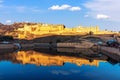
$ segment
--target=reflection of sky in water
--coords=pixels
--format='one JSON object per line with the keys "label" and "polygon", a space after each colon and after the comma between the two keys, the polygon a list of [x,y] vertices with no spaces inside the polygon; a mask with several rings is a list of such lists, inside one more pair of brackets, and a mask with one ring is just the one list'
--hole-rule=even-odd
{"label": "reflection of sky in water", "polygon": [[118,65],[112,65],[109,63],[105,62],[101,62],[99,66],[100,67],[92,66],[76,66],[75,64],[67,63],[63,66],[37,66],[30,64],[25,65],[12,63],[10,62],[0,62],[0,80],[120,80],[120,66]]}

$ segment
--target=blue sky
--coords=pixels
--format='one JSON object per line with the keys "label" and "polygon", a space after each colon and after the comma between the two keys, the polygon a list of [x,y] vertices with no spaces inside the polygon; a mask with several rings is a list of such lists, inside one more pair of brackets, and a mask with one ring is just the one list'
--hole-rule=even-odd
{"label": "blue sky", "polygon": [[120,11],[120,4],[119,6],[120,0],[0,0],[0,22],[7,24],[9,24],[15,22],[24,22],[22,21],[31,22],[39,22],[46,23],[59,24],[63,24],[67,27],[73,27],[81,25],[84,26],[101,26],[99,27],[103,30],[106,29],[114,31],[120,31],[120,15],[119,17]]}

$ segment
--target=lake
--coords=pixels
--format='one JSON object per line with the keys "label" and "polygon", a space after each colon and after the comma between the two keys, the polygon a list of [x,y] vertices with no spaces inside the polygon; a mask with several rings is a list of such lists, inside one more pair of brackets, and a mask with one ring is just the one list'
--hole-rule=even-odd
{"label": "lake", "polygon": [[39,49],[29,50],[13,51],[6,51],[0,52],[0,80],[120,80],[120,64],[117,58],[115,56],[115,58],[105,55],[101,53],[95,52],[91,50],[81,49],[57,48],[59,49]]}

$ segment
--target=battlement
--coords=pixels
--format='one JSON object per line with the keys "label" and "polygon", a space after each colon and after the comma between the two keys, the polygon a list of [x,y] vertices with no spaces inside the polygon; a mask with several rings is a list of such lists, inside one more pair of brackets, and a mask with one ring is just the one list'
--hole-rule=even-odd
{"label": "battlement", "polygon": [[23,38],[27,37],[28,34],[37,35],[50,34],[61,35],[65,35],[72,34],[70,35],[75,34],[90,34],[88,33],[93,32],[95,34],[110,34],[113,32],[107,31],[101,31],[98,26],[91,26],[87,27],[79,26],[72,28],[67,28],[62,24],[50,24],[36,23],[38,24],[29,25],[25,24],[23,28],[18,28],[17,30],[18,34],[18,38]]}

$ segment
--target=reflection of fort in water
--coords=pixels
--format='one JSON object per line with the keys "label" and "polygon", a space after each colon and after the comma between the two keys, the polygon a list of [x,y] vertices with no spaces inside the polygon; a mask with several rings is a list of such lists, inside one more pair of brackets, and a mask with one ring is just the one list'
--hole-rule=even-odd
{"label": "reflection of fort in water", "polygon": [[72,56],[56,55],[45,54],[43,53],[32,51],[20,51],[16,54],[17,53],[8,54],[4,54],[4,55],[0,57],[3,61],[3,59],[5,60],[9,60],[16,63],[29,64],[34,64],[39,66],[40,65],[46,66],[55,65],[61,66],[65,63],[67,62],[77,64],[79,66],[83,65],[83,64],[85,65],[98,66],[100,61],[103,61],[101,60],[94,60],[91,62],[87,59],[77,57],[73,56],[72,58]]}
{"label": "reflection of fort in water", "polygon": [[102,60],[95,60],[92,62],[90,62],[90,61],[86,59],[73,57],[65,56],[61,56],[57,55],[55,56],[51,55],[47,55],[40,53],[38,53],[34,51],[30,51],[26,52],[22,51],[20,52],[18,52],[17,56],[16,54],[16,58],[17,60],[22,62],[22,64],[27,64],[27,63],[31,64],[42,65],[47,66],[52,65],[56,65],[61,66],[65,63],[68,62],[76,64],[79,66],[84,65],[82,64],[87,65],[89,65],[94,66],[92,65],[97,66],[98,66],[100,61]]}
{"label": "reflection of fort in water", "polygon": [[[95,66],[99,66],[100,61],[101,62],[105,62],[108,58],[107,56],[101,55],[100,56],[97,54],[90,53],[90,49],[89,51],[88,49],[89,52],[85,54],[80,53],[64,53],[62,52],[66,52],[64,51],[68,49],[57,49],[58,52],[59,50],[59,53],[44,53],[44,50],[40,52],[37,52],[32,50],[28,51],[20,51],[16,53],[10,53],[4,54],[0,54],[0,60],[4,60],[2,61],[6,60],[14,62],[12,63],[28,64],[34,64],[38,66],[42,65],[43,66],[52,66],[50,65],[60,66],[65,65],[63,64],[67,62],[75,64],[79,66],[86,65]],[[88,50],[84,50],[83,49],[83,53],[86,51]],[[74,52],[79,50],[73,50]],[[62,53],[60,53],[61,50]],[[70,52],[69,50],[68,52]]]}

